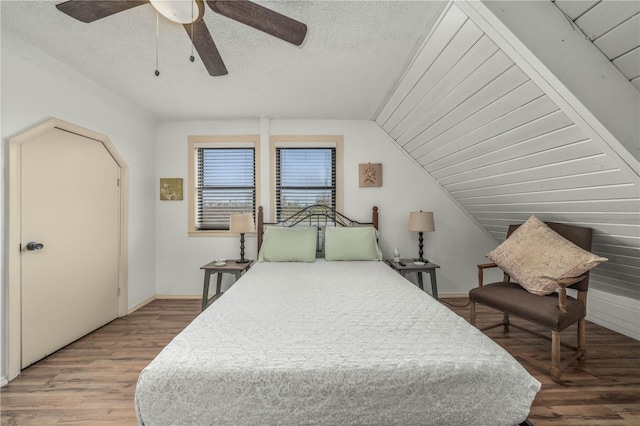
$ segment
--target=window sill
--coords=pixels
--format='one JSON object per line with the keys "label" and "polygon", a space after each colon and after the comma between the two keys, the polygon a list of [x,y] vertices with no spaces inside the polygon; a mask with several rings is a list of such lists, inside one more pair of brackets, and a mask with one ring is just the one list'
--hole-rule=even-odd
{"label": "window sill", "polygon": [[[222,230],[204,230],[200,231],[188,231],[187,234],[188,237],[238,237],[241,235],[237,233],[232,233],[228,231]],[[252,232],[250,233],[245,233],[245,237],[256,236],[256,232]]]}

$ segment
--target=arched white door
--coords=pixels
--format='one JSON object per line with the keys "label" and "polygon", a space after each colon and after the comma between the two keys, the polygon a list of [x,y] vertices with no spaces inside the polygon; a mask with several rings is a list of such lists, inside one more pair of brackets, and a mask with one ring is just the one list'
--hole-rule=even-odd
{"label": "arched white door", "polygon": [[[120,208],[119,167],[101,142],[55,128],[22,146],[21,159],[21,213],[22,253],[21,266],[22,288],[22,369],[116,318],[118,313],[119,214]],[[29,246],[29,242],[42,244],[42,248]]]}
{"label": "arched white door", "polygon": [[[14,214],[13,222],[10,216],[10,241],[18,242],[19,254],[10,270],[10,316],[19,320],[19,329],[10,326],[10,346],[20,342],[20,351],[10,348],[10,378],[15,377],[16,360],[11,358],[11,354],[19,353],[19,368],[24,368],[118,317],[122,312],[121,293],[123,270],[122,260],[123,216],[123,168],[101,140],[65,130],[57,126],[50,126],[11,146],[14,163],[10,179],[10,209]],[[20,308],[18,318],[15,309]]]}

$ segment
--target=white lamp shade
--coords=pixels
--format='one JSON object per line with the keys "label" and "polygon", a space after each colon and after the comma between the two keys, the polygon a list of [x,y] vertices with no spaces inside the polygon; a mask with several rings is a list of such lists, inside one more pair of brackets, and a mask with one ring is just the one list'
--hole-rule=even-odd
{"label": "white lamp shade", "polygon": [[251,232],[255,232],[255,227],[252,214],[247,213],[242,213],[238,214],[230,214],[230,232],[239,234]]}
{"label": "white lamp shade", "polygon": [[163,16],[172,21],[177,23],[186,24],[200,20],[204,12],[204,1],[188,0],[150,0],[150,2],[155,9]]}
{"label": "white lamp shade", "polygon": [[408,227],[408,231],[421,232],[430,232],[435,231],[435,227],[434,218],[433,212],[421,212],[410,212]]}

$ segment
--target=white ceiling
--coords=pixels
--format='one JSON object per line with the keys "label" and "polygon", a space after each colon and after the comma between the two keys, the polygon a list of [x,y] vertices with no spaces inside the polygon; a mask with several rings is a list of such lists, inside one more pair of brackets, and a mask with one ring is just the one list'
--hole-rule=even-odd
{"label": "white ceiling", "polygon": [[160,17],[158,45],[160,77],[156,77],[156,14],[151,5],[144,5],[89,24],[76,21],[55,8],[56,1],[1,0],[2,25],[3,45],[16,38],[43,51],[102,86],[139,106],[161,120],[197,120],[263,117],[272,118],[302,118],[373,119],[415,52],[437,19],[446,2],[440,1],[261,1],[257,3],[307,24],[308,33],[303,45],[297,47],[215,13],[207,5],[204,18],[229,72],[228,76],[210,77],[196,55],[196,63],[190,63],[191,42],[183,27]]}

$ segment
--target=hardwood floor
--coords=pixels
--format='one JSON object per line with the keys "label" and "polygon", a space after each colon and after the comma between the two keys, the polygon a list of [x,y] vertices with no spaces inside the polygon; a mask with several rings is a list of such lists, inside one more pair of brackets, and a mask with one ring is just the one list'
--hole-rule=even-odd
{"label": "hardwood floor", "polygon": [[[587,343],[587,361],[573,363],[562,376],[559,383],[554,382],[549,374],[537,369],[518,357],[518,353],[523,353],[550,364],[551,354],[551,342],[511,326],[509,333],[504,333],[502,327],[486,330],[486,334],[522,362],[525,368],[542,383],[542,387],[535,399],[530,412],[529,419],[535,426],[552,425],[626,425],[640,426],[640,342],[587,321],[586,329]],[[498,322],[502,319],[502,313],[477,304],[477,324],[479,328]],[[577,343],[577,325],[570,327],[562,333],[562,341],[573,345]],[[544,335],[550,335],[546,328],[534,325],[516,318],[510,318],[511,322],[528,328]],[[450,307],[453,311],[469,320],[469,307]],[[465,300],[446,300],[455,305],[464,304]],[[562,348],[564,354],[571,351]]]}
{"label": "hardwood floor", "polygon": [[[175,335],[187,325],[199,312],[200,300],[156,300],[130,315],[114,321],[24,370],[19,377],[0,390],[1,425],[136,425],[133,401],[135,386],[139,373]],[[543,385],[533,404],[529,419],[535,426],[552,425],[640,425],[640,342],[588,322],[587,329],[588,359],[569,368],[561,383],[556,383],[547,375],[526,364],[525,366]],[[516,329],[506,335],[499,327],[486,333],[513,354],[526,353],[539,359],[550,359],[550,343]],[[479,325],[498,320],[502,315],[480,306],[478,312]],[[468,319],[469,307],[451,307],[455,312]],[[575,333],[573,329],[562,334],[569,343],[575,342]],[[451,303],[459,305],[465,302],[461,299],[448,299]]]}
{"label": "hardwood floor", "polygon": [[118,319],[23,370],[22,374],[0,390],[1,425],[52,425],[63,424],[86,425],[137,425],[133,402],[135,387],[139,373],[160,351],[177,334],[200,312],[200,300],[156,300],[126,317]]}

